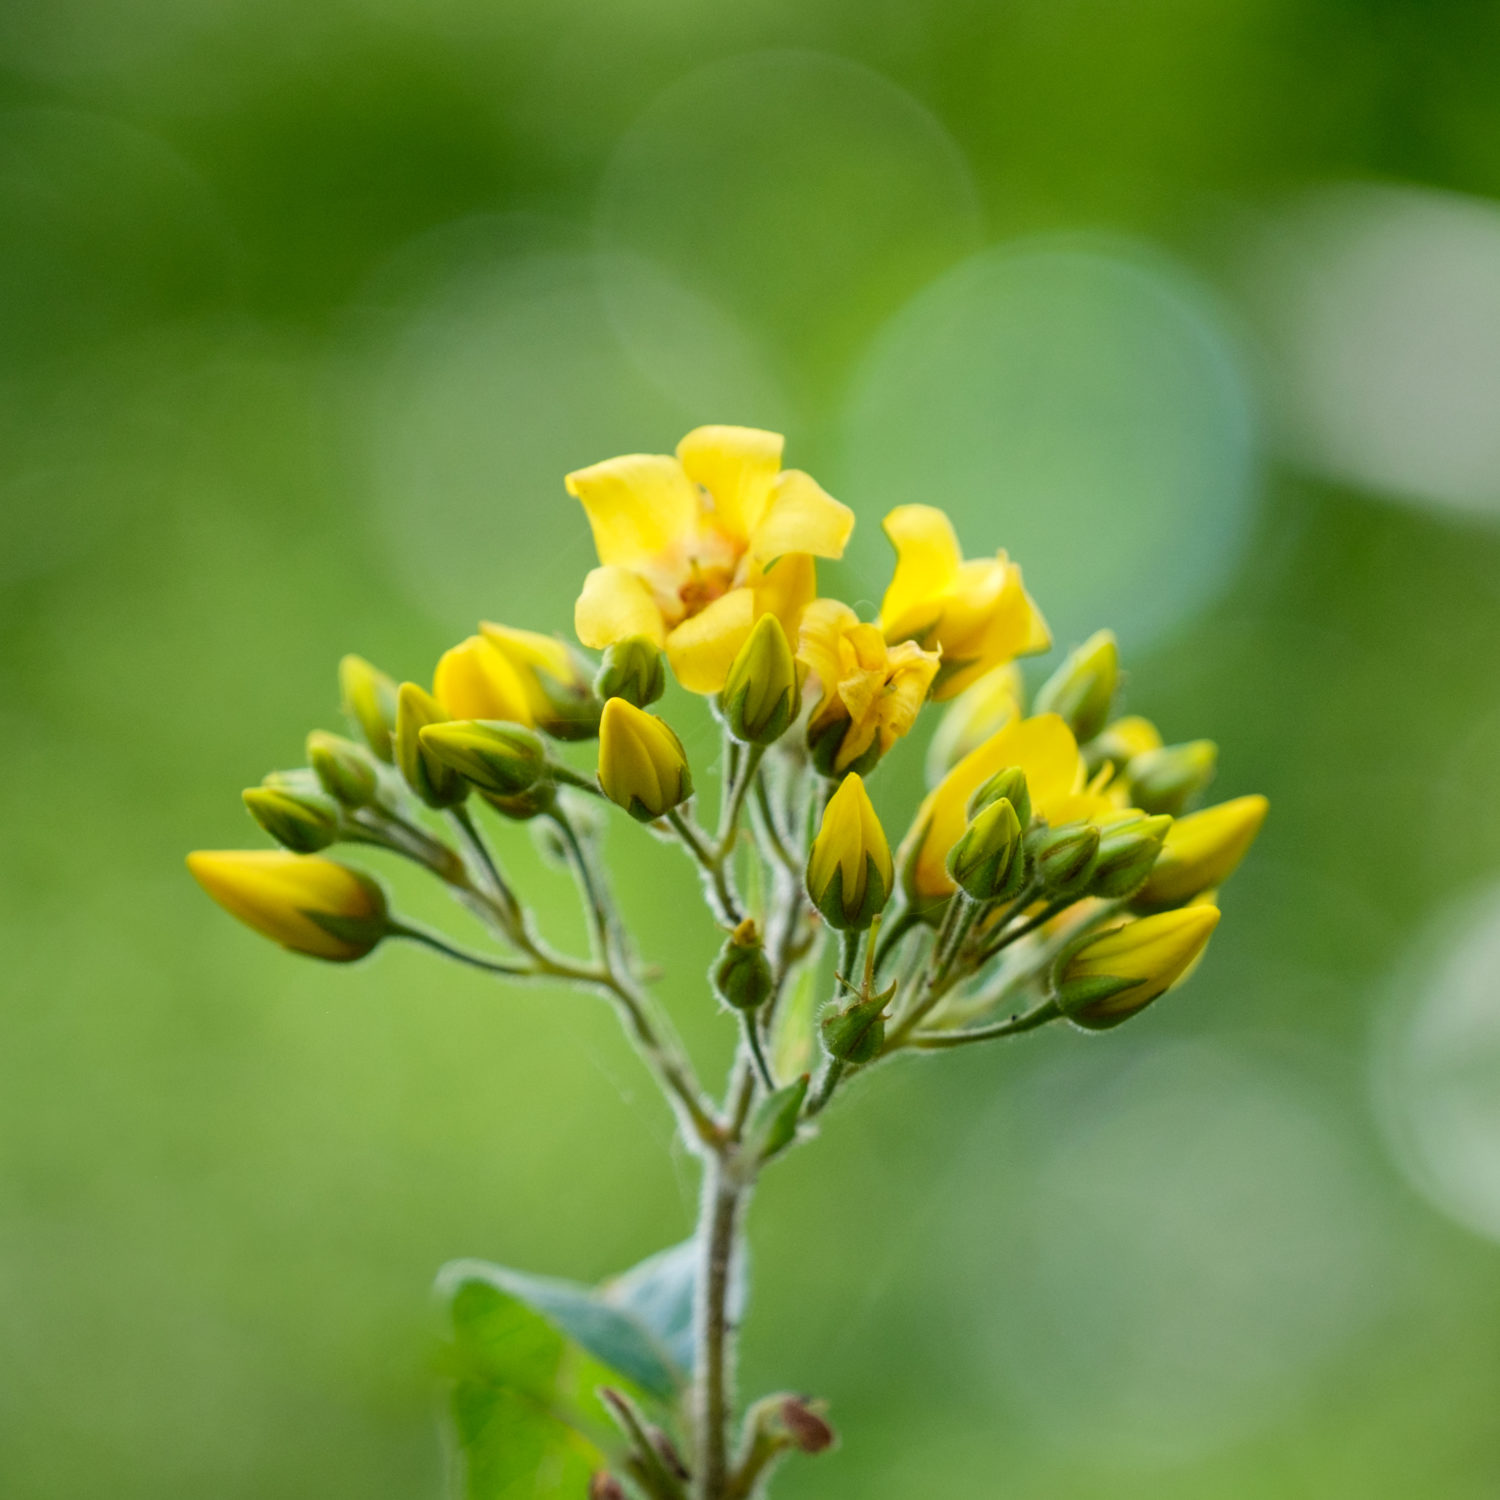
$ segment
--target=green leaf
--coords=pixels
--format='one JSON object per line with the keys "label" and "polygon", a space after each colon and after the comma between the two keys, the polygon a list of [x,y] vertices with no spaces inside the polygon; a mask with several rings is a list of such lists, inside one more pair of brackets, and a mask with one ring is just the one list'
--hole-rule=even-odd
{"label": "green leaf", "polygon": [[[610,1305],[630,1315],[651,1332],[687,1380],[694,1372],[693,1312],[696,1292],[699,1251],[696,1240],[690,1239],[653,1255],[600,1288],[600,1296]],[[744,1256],[737,1257],[730,1292],[730,1316],[736,1322],[742,1317],[747,1296]]]}
{"label": "green leaf", "polygon": [[531,1275],[481,1261],[465,1261],[453,1263],[441,1273],[439,1286],[457,1302],[475,1285],[488,1287],[509,1296],[612,1370],[663,1402],[674,1398],[686,1377],[654,1330],[627,1306],[613,1305],[589,1287],[559,1279]]}
{"label": "green leaf", "polygon": [[810,1076],[804,1073],[799,1080],[774,1092],[762,1100],[751,1119],[746,1136],[746,1147],[762,1160],[768,1160],[791,1143],[795,1137],[799,1115],[810,1084]]}
{"label": "green leaf", "polygon": [[779,1076],[794,1076],[807,1070],[813,1058],[817,1007],[818,979],[815,966],[802,968],[791,995],[779,1009],[772,1043],[774,1071]]}

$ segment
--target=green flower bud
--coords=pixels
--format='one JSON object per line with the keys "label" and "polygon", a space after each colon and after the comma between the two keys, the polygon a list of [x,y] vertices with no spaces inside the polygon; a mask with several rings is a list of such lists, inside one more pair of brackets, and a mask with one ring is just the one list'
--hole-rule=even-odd
{"label": "green flower bud", "polygon": [[380,759],[389,763],[394,760],[394,735],[397,707],[397,687],[393,680],[358,655],[347,655],[340,661],[339,674],[343,710],[352,725],[356,727],[370,749]]}
{"label": "green flower bud", "polygon": [[662,650],[646,636],[633,636],[617,642],[607,648],[594,681],[594,690],[601,701],[620,696],[636,708],[644,708],[662,696],[666,686],[665,666]]}
{"label": "green flower bud", "polygon": [[1132,803],[1145,812],[1178,816],[1212,781],[1216,771],[1217,745],[1208,739],[1146,751],[1130,760],[1127,771]]}
{"label": "green flower bud", "polygon": [[711,981],[718,996],[731,1008],[746,1011],[756,1010],[769,999],[774,988],[774,975],[753,919],[746,918],[727,938],[710,972]]}
{"label": "green flower bud", "polygon": [[378,773],[365,748],[344,737],[321,731],[313,731],[307,738],[306,749],[310,765],[324,791],[342,806],[353,809],[365,806],[374,800],[378,790]]}
{"label": "green flower bud", "polygon": [[880,1053],[885,1037],[884,1007],[887,996],[878,996],[868,1001],[857,1001],[825,1017],[821,1023],[823,1046],[830,1056],[845,1063],[858,1065],[870,1062]]}
{"label": "green flower bud", "polygon": [[948,855],[947,869],[950,876],[973,900],[982,902],[1016,897],[1024,883],[1026,865],[1021,824],[1010,801],[1003,797],[982,807]]}
{"label": "green flower bud", "polygon": [[1170,817],[1159,815],[1151,818],[1137,817],[1101,827],[1097,856],[1090,879],[1089,894],[1116,900],[1131,895],[1145,882],[1157,860],[1172,822]]}
{"label": "green flower bud", "polygon": [[512,723],[465,720],[429,724],[418,730],[422,749],[482,790],[507,798],[530,790],[545,774],[548,763],[547,751],[536,733]]}
{"label": "green flower bud", "polygon": [[1066,721],[1080,744],[1093,739],[1106,725],[1118,682],[1118,648],[1113,632],[1099,631],[1069,655],[1038,692],[1032,709],[1035,714],[1056,713]]}
{"label": "green flower bud", "polygon": [[1031,799],[1024,771],[1018,767],[1007,767],[997,772],[980,786],[970,799],[967,809],[968,815],[972,820],[985,807],[1003,798],[1011,803],[1020,826],[1024,830],[1030,826],[1032,815]]}
{"label": "green flower bud", "polygon": [[295,791],[283,787],[261,786],[247,789],[241,794],[247,810],[266,832],[285,848],[299,854],[313,854],[338,841],[340,817],[337,803],[320,791]]}
{"label": "green flower bud", "polygon": [[508,819],[521,822],[532,820],[542,814],[550,811],[556,804],[556,786],[551,780],[540,780],[524,792],[508,796],[485,792],[479,793],[486,804]]}
{"label": "green flower bud", "polygon": [[1055,829],[1037,828],[1027,838],[1027,851],[1037,880],[1050,897],[1079,894],[1086,888],[1099,847],[1100,833],[1096,825],[1077,823]]}
{"label": "green flower bud", "polygon": [[415,683],[401,684],[397,699],[396,729],[394,738],[397,765],[411,790],[430,808],[446,808],[462,802],[468,793],[469,785],[461,774],[423,746],[419,732],[427,726],[444,722],[446,717],[439,702]]}
{"label": "green flower bud", "polygon": [[756,623],[730,667],[720,699],[724,721],[731,734],[744,743],[770,745],[787,730],[799,710],[799,685],[796,663],[784,629],[775,615],[767,613]]}

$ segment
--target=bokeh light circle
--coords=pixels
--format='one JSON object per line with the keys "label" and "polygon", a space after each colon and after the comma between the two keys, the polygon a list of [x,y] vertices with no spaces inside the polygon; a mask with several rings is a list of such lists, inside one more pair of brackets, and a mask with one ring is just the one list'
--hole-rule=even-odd
{"label": "bokeh light circle", "polygon": [[[1234,342],[1211,299],[1181,270],[1165,259],[1123,245],[1044,239],[984,251],[924,290],[881,331],[858,375],[845,413],[842,495],[869,513],[914,500],[947,507],[970,553],[1005,545],[1021,563],[1060,640],[1066,643],[1108,623],[1135,646],[1211,600],[1240,555],[1255,488],[1255,427],[1249,384]],[[855,562],[871,578],[889,566],[877,528],[856,537]]]}
{"label": "bokeh light circle", "polygon": [[1440,916],[1413,948],[1376,1035],[1372,1074],[1380,1116],[1397,1160],[1411,1184],[1443,1214],[1490,1240],[1500,1241],[1500,886]]}

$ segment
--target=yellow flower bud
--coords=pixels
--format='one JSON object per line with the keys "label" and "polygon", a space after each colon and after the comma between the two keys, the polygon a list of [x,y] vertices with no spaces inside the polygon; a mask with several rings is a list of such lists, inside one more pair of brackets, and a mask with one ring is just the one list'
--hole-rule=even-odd
{"label": "yellow flower bud", "polygon": [[640,821],[654,821],[687,799],[692,793],[691,773],[681,741],[664,720],[635,707],[622,697],[608,699],[601,718],[598,777],[606,795]]}
{"label": "yellow flower bud", "polygon": [[338,667],[343,711],[374,754],[387,763],[394,761],[393,733],[395,724],[397,687],[394,681],[363,658],[351,654],[343,657]]}
{"label": "yellow flower bud", "polygon": [[1105,727],[1118,683],[1118,649],[1113,632],[1103,630],[1098,632],[1069,655],[1038,692],[1034,706],[1034,713],[1057,713],[1069,726],[1080,743],[1093,739]]}
{"label": "yellow flower bud", "polygon": [[1174,821],[1150,876],[1136,898],[1136,904],[1149,910],[1177,906],[1219,885],[1232,874],[1256,838],[1270,806],[1265,796],[1253,795],[1231,800]]}
{"label": "yellow flower bud", "polygon": [[812,901],[831,926],[840,929],[866,929],[888,901],[894,882],[894,867],[888,843],[859,774],[848,774],[827,804],[819,831],[810,850],[806,874],[807,888]]}
{"label": "yellow flower bud", "polygon": [[242,791],[242,800],[253,818],[271,837],[288,849],[301,854],[312,854],[339,840],[339,809],[332,799],[320,791],[304,791],[281,786],[262,785]]}
{"label": "yellow flower bud", "polygon": [[1197,905],[1129,921],[1084,943],[1064,964],[1056,991],[1059,1008],[1077,1024],[1089,1029],[1107,1029],[1129,1018],[1176,983],[1199,958],[1221,916],[1213,906]]}
{"label": "yellow flower bud", "polygon": [[398,767],[411,790],[430,808],[446,808],[462,802],[468,794],[468,783],[461,774],[422,743],[420,731],[427,726],[448,721],[442,705],[415,683],[403,683],[398,693],[395,744]]}
{"label": "yellow flower bud", "polygon": [[388,931],[387,906],[383,890],[375,880],[340,863],[319,856],[263,851],[196,851],[187,857],[188,868],[201,887],[226,911],[255,930],[292,951],[334,962],[350,962],[366,956]]}
{"label": "yellow flower bud", "polygon": [[446,651],[439,660],[434,675],[432,696],[442,708],[441,717],[448,719],[512,722],[532,727],[535,721],[524,685],[508,659],[483,636],[473,635]]}
{"label": "yellow flower bud", "polygon": [[425,725],[418,731],[422,749],[484,791],[509,799],[529,790],[544,776],[548,764],[546,748],[536,734],[518,725],[477,721],[453,721]]}
{"label": "yellow flower bud", "polygon": [[554,738],[570,741],[592,739],[598,734],[601,704],[572,649],[556,637],[483,621],[480,628],[484,639],[508,664],[526,700],[532,724]]}
{"label": "yellow flower bud", "polygon": [[797,666],[784,629],[775,615],[767,613],[758,621],[730,667],[721,698],[724,720],[731,734],[746,744],[770,745],[785,732],[798,712],[799,687]]}

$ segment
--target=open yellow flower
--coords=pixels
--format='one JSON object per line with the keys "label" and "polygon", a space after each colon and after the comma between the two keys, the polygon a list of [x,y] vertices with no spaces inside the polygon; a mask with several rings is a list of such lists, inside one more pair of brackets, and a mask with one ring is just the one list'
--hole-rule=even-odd
{"label": "open yellow flower", "polygon": [[794,639],[802,611],[815,594],[814,557],[841,557],[854,524],[853,513],[799,470],[781,470],[782,436],[746,427],[711,426],[694,429],[679,443],[676,456],[629,454],[568,474],[565,486],[586,508],[601,566],[589,573],[575,608],[575,629],[583,644],[598,650],[631,636],[644,636],[664,648],[676,676],[691,692],[718,693],[734,659],[758,617],[773,612]]}
{"label": "open yellow flower", "polygon": [[939,702],[953,697],[987,673],[1019,656],[1046,650],[1052,642],[1047,625],[1023,585],[1021,571],[1002,550],[994,557],[964,561],[951,521],[940,509],[924,505],[905,505],[892,510],[882,524],[898,555],[894,574],[881,605],[879,624],[888,642],[912,640],[927,648],[940,650],[944,660],[932,693]]}
{"label": "open yellow flower", "polygon": [[876,624],[862,623],[852,608],[835,599],[815,599],[803,613],[797,655],[817,680],[820,698],[809,719],[808,738],[820,770],[832,776],[853,768],[867,773],[890,746],[911,729],[940,667],[939,656],[909,641],[890,647]]}
{"label": "open yellow flower", "polygon": [[1114,804],[1101,793],[1090,792],[1086,786],[1084,762],[1071,731],[1059,716],[1048,714],[1012,721],[963,758],[923,801],[898,854],[908,898],[921,907],[948,899],[956,887],[946,868],[949,853],[962,836],[969,822],[968,803],[975,792],[1000,770],[1015,766],[1024,772],[1034,814],[1056,826],[1109,811]]}

